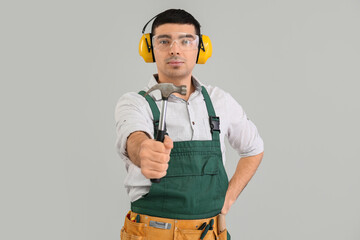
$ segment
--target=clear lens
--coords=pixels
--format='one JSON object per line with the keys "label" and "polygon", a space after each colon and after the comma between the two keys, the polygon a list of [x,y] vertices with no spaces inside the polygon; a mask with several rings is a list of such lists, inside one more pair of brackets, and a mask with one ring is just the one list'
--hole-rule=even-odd
{"label": "clear lens", "polygon": [[198,47],[199,39],[198,35],[191,34],[187,33],[164,33],[166,34],[161,34],[153,36],[152,41],[154,49],[161,50],[168,50],[172,47],[175,42],[179,48],[184,51],[197,49]]}

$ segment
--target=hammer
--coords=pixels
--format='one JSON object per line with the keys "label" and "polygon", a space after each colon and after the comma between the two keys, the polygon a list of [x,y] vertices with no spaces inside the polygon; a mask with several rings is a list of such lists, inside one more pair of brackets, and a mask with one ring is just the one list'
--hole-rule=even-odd
{"label": "hammer", "polygon": [[[145,93],[144,97],[154,90],[160,90],[162,97],[162,108],[160,113],[160,117],[158,129],[156,139],[157,141],[164,142],[165,134],[166,134],[165,123],[167,104],[168,99],[171,93],[178,93],[182,95],[186,95],[187,90],[185,85],[177,86],[171,83],[159,83],[151,88]],[[151,179],[152,184],[153,183],[160,183],[161,179]]]}

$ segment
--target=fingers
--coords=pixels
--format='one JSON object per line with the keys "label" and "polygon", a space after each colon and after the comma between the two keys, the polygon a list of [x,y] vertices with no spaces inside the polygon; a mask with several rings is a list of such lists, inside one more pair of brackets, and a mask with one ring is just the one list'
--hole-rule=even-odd
{"label": "fingers", "polygon": [[164,143],[156,141],[152,139],[149,139],[142,142],[140,147],[139,154],[140,159],[141,163],[141,171],[145,177],[150,179],[155,178],[161,178],[165,176],[167,172],[168,167],[168,163],[170,159],[170,153],[173,146],[173,142],[169,136],[165,136]]}
{"label": "fingers", "polygon": [[168,167],[168,163],[162,164],[156,162],[146,161],[144,163],[144,166],[141,167],[141,171],[144,176],[149,179],[158,179],[163,177],[166,176]]}
{"label": "fingers", "polygon": [[161,164],[165,164],[169,162],[170,158],[170,155],[165,148],[162,148],[162,151],[155,151],[150,148],[149,150],[148,146],[142,146],[141,150],[140,148],[139,156],[141,160],[141,167],[145,166],[149,166],[142,163],[148,161],[155,162]]}
{"label": "fingers", "polygon": [[142,148],[150,149],[155,152],[163,153],[166,152],[169,154],[170,154],[170,152],[173,147],[173,143],[172,139],[168,136],[165,136],[164,141],[165,142],[156,141],[152,139],[148,139],[148,140],[142,142]]}
{"label": "fingers", "polygon": [[170,139],[171,142],[167,142],[166,146],[164,143],[149,139],[143,142],[140,147],[139,156],[141,160],[142,161],[146,159],[160,163],[167,163],[170,159],[170,153],[171,149],[170,148],[172,145],[172,140]]}
{"label": "fingers", "polygon": [[161,172],[153,171],[145,169],[141,169],[142,174],[148,179],[160,179],[166,176],[166,170],[165,172]]}

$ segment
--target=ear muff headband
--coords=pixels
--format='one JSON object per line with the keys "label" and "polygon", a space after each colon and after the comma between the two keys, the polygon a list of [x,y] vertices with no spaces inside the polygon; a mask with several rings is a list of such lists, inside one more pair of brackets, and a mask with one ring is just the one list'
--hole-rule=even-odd
{"label": "ear muff headband", "polygon": [[[152,34],[150,33],[144,33],[147,26],[150,22],[158,16],[157,14],[156,16],[149,20],[145,25],[142,31],[143,36],[141,37],[139,45],[139,52],[140,56],[144,59],[145,62],[150,63],[155,62],[155,58],[153,53],[152,40]],[[209,37],[205,35],[200,35],[199,39],[199,43],[197,59],[197,64],[204,64],[207,60],[207,59],[211,57],[212,53],[212,45]]]}

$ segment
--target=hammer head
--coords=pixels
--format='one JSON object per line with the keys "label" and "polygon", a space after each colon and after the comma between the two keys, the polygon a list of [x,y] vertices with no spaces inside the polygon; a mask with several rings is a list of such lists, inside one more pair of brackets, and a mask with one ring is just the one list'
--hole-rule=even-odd
{"label": "hammer head", "polygon": [[177,86],[171,83],[160,83],[154,86],[146,92],[145,96],[149,94],[151,92],[155,90],[160,90],[162,97],[162,99],[166,99],[173,93],[178,93],[182,95],[186,95],[187,90],[185,85]]}

